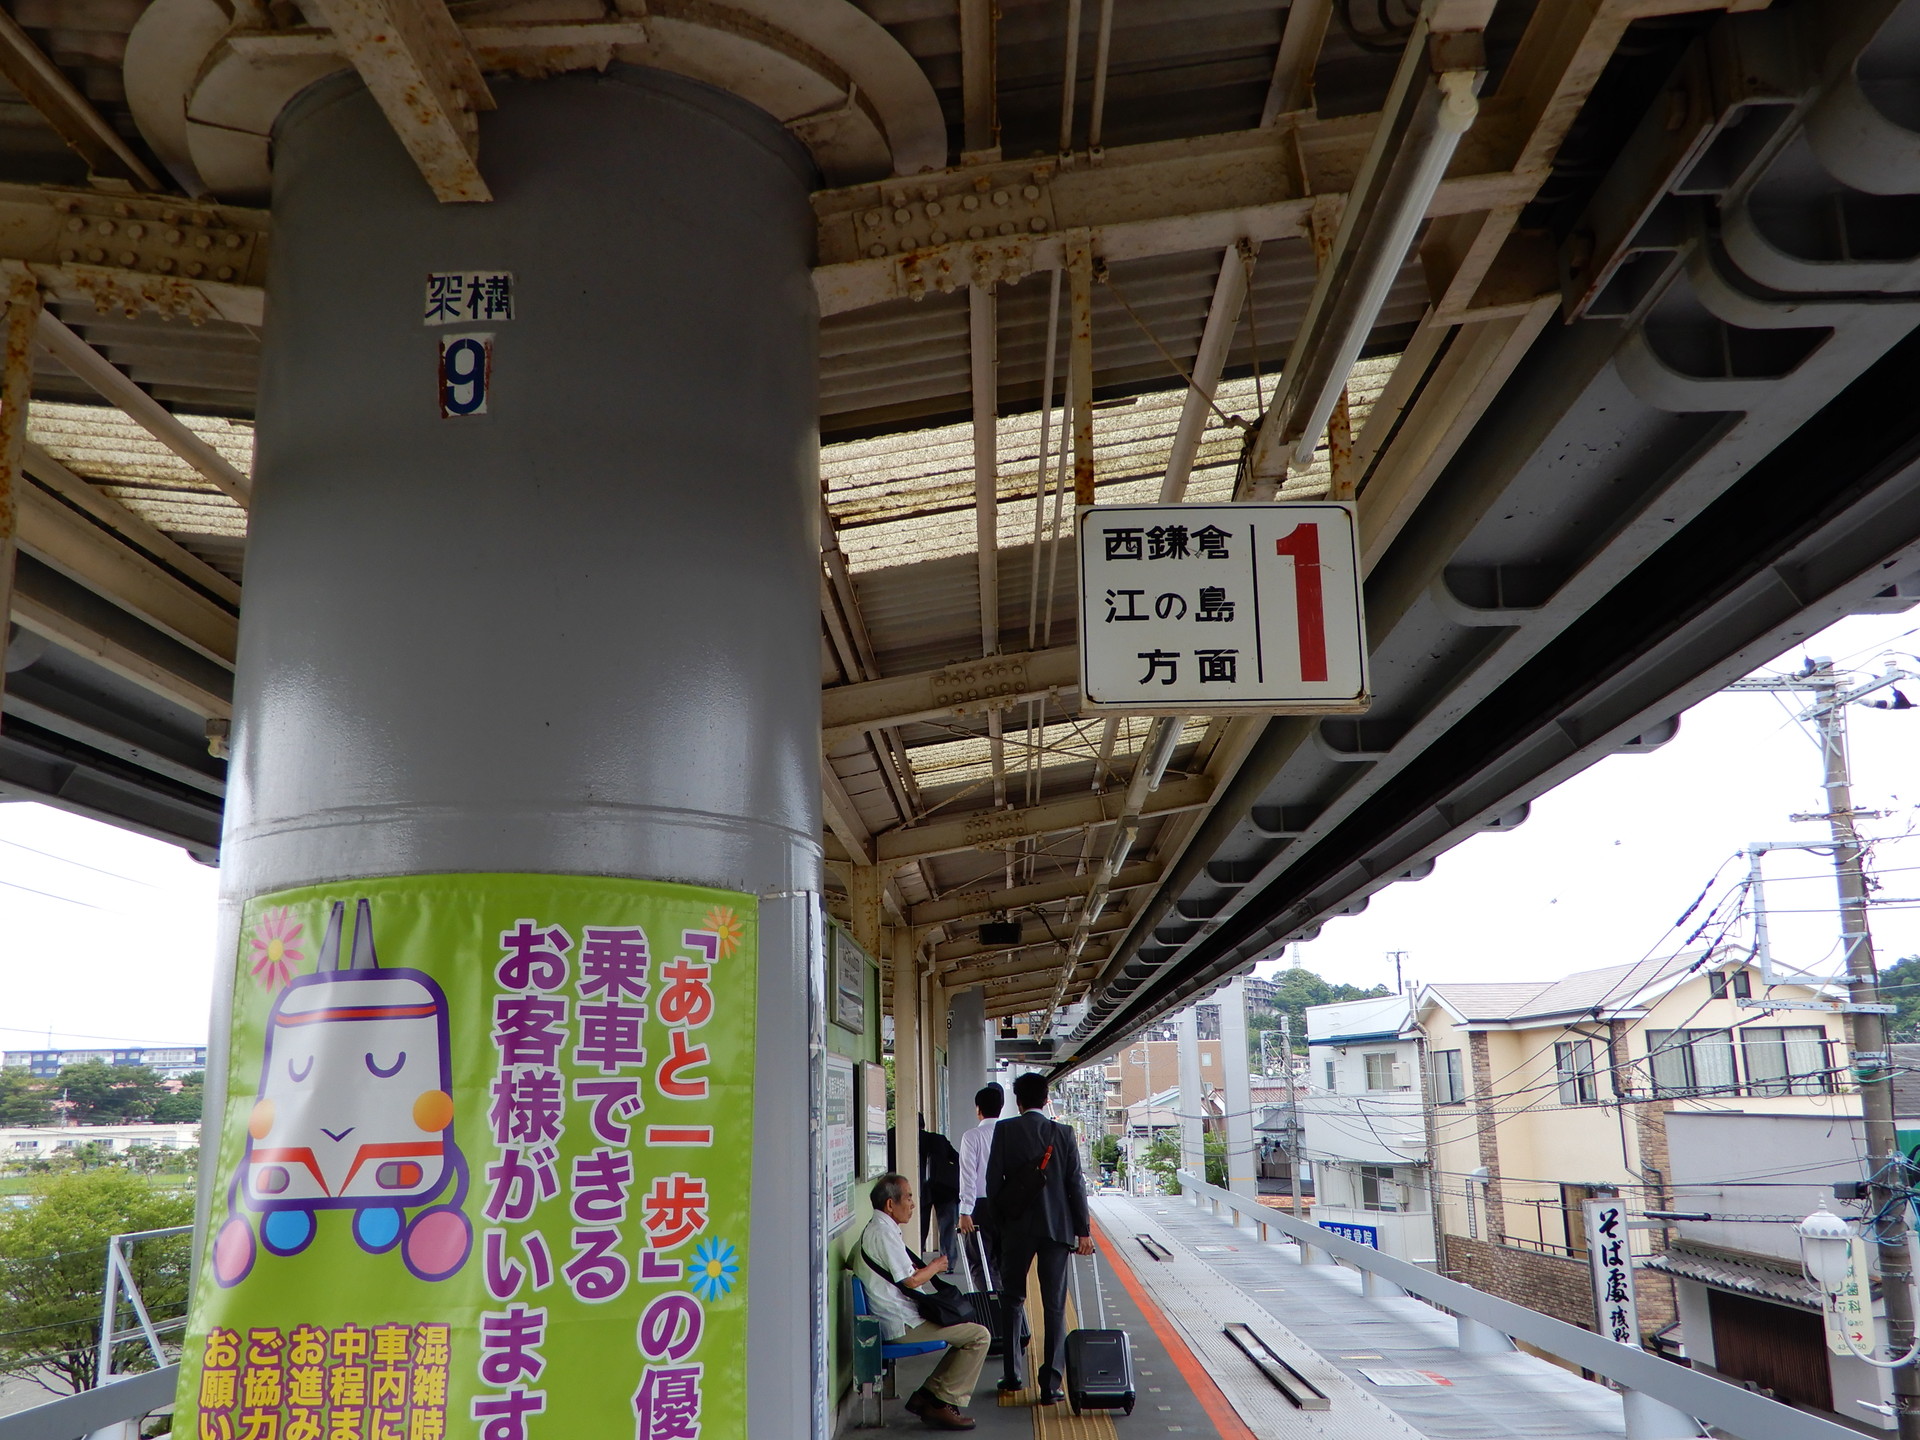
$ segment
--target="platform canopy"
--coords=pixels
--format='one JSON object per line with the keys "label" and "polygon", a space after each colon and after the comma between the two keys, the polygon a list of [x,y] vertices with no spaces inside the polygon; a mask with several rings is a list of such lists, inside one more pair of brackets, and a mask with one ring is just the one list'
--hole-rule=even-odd
{"label": "platform canopy", "polygon": [[[32,399],[24,434],[1,433],[18,539],[0,740],[0,795],[42,800],[218,856],[237,626],[244,611],[252,423],[274,245],[272,124],[293,95],[356,69],[442,203],[487,205],[490,82],[625,65],[660,67],[736,93],[780,119],[817,165],[820,490],[819,635],[829,904],[870,942],[882,925],[912,927],[922,964],[949,992],[983,986],[988,1016],[1024,1020],[1061,1064],[1087,1059],[1485,829],[1519,824],[1529,799],[1607,754],[1661,744],[1686,705],[1844,613],[1913,603],[1920,515],[1908,466],[1920,419],[1902,391],[1920,311],[1920,145],[1894,95],[1917,79],[1910,0],[907,0],[277,0],[15,0],[0,21],[0,262],[46,306],[8,355]],[[1080,504],[1352,499],[1357,505],[1375,700],[1362,716],[1086,715],[1077,696],[1075,521]],[[727,404],[748,427],[757,399],[747,382]]]}

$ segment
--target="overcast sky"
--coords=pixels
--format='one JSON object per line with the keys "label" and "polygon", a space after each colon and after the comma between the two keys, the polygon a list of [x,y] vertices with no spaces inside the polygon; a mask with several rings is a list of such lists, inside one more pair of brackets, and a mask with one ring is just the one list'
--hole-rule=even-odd
{"label": "overcast sky", "polygon": [[[1330,922],[1318,939],[1288,954],[1331,979],[1362,985],[1393,982],[1392,950],[1405,950],[1408,979],[1469,981],[1541,978],[1673,952],[1745,867],[1728,863],[1712,896],[1683,928],[1673,924],[1724,863],[1751,841],[1818,836],[1824,827],[1789,822],[1790,813],[1821,810],[1819,751],[1783,705],[1768,695],[1725,694],[1687,713],[1677,738],[1653,754],[1612,757],[1535,803],[1529,822],[1512,833],[1485,833],[1441,857],[1430,879],[1390,886],[1359,916]],[[215,874],[172,847],[36,804],[0,804],[0,1048],[204,1041],[213,961]],[[1920,824],[1920,712],[1852,708],[1850,715],[1858,806],[1892,812],[1865,828],[1886,838],[1874,854],[1886,899],[1920,897],[1920,839],[1902,839]],[[1834,971],[1838,958],[1831,869],[1824,859],[1790,852],[1767,862],[1776,955],[1787,962]],[[1915,615],[1852,618],[1781,662],[1788,669],[1804,653],[1826,654],[1862,673],[1879,670],[1887,652],[1919,671]],[[1888,904],[1873,917],[1882,964],[1920,950],[1920,906]]]}
{"label": "overcast sky", "polygon": [[[1794,722],[1792,698],[1728,691],[1686,712],[1677,738],[1654,752],[1611,756],[1535,802],[1529,820],[1511,832],[1484,832],[1440,857],[1429,879],[1392,885],[1376,895],[1362,915],[1329,921],[1316,941],[1291,948],[1285,957],[1332,979],[1363,985],[1395,983],[1390,951],[1404,951],[1408,981],[1503,981],[1541,979],[1678,951],[1717,900],[1745,875],[1748,843],[1824,837],[1825,824],[1790,822],[1791,813],[1824,812],[1821,755],[1809,728]],[[1891,812],[1861,828],[1883,838],[1872,856],[1884,900],[1920,897],[1920,835],[1903,839],[1920,827],[1920,683],[1904,686],[1916,709],[1878,710],[1855,704],[1848,712],[1856,807]],[[1775,958],[1832,974],[1840,961],[1832,865],[1826,857],[1786,851],[1764,862]],[[1920,610],[1904,615],[1850,617],[1769,668],[1780,673],[1797,668],[1803,655],[1824,655],[1859,674],[1879,673],[1887,655],[1920,672]],[[1920,907],[1889,904],[1876,909],[1871,922],[1882,966],[1920,950]],[[1674,924],[1718,871],[1721,882],[1683,927]],[[1751,937],[1744,921],[1727,933],[1735,940]]]}

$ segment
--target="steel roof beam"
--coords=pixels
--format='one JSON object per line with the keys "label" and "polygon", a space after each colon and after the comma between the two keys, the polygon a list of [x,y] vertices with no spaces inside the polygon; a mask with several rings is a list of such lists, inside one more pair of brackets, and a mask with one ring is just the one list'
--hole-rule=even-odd
{"label": "steel roof beam", "polygon": [[[1050,986],[1056,983],[1052,978],[1061,968],[1065,958],[1056,946],[1050,953],[1036,951],[990,963],[981,963],[955,967],[939,975],[940,981],[950,989],[959,989],[977,985],[1002,985],[1026,977],[1050,977],[1044,982]],[[1104,957],[1105,947],[1093,947],[1101,953],[1083,957],[1081,965],[1093,966]]]}
{"label": "steel roof beam", "polygon": [[905,725],[953,719],[1008,708],[1020,702],[1078,692],[1078,646],[1063,646],[1043,651],[1003,654],[926,671],[828,688],[822,694],[823,739],[829,746],[864,733]]}
{"label": "steel roof beam", "polygon": [[7,12],[0,10],[0,72],[68,145],[86,162],[90,174],[104,179],[122,181],[146,192],[163,191],[169,188]]}
{"label": "steel roof beam", "polygon": [[[814,281],[824,315],[967,285],[1016,279],[1035,270],[1065,268],[1068,232],[1092,231],[1101,258],[1113,262],[1208,249],[1223,251],[1238,241],[1305,237],[1314,196],[1346,193],[1366,156],[1378,116],[1364,115],[1321,121],[1309,115],[1288,117],[1269,128],[1108,149],[1101,165],[1064,168],[1053,158],[955,167],[942,172],[815,193],[820,259]],[[1443,181],[1427,213],[1442,216],[1524,203],[1539,182],[1491,167],[1471,136],[1461,147],[1467,172]]]}
{"label": "steel roof beam", "polygon": [[234,664],[238,617],[33,484],[21,484],[17,496],[20,548],[201,654],[230,668]]}
{"label": "steel roof beam", "polygon": [[11,619],[23,628],[205,719],[227,719],[232,715],[231,672],[134,617],[130,613],[43,564],[23,556],[16,575],[11,604]]}
{"label": "steel roof beam", "polygon": [[250,502],[250,482],[210,445],[48,310],[40,312],[35,339],[66,368],[134,420],[244,509]]}
{"label": "steel roof beam", "polygon": [[[1071,875],[1007,889],[971,888],[912,906],[908,918],[915,926],[929,926],[997,914],[1025,907],[1078,898],[1089,893],[1094,879],[1092,875]],[[1155,883],[1161,873],[1158,865],[1145,862],[1128,866],[1116,876],[1108,888],[1113,891],[1137,888]]]}
{"label": "steel roof beam", "polygon": [[[919,859],[971,850],[997,850],[1015,841],[1076,830],[1114,820],[1121,812],[1124,796],[1110,793],[1063,798],[1028,807],[982,810],[881,833],[876,839],[877,862],[896,868]],[[1150,817],[1205,807],[1213,791],[1212,782],[1202,776],[1166,781],[1147,800],[1142,813]]]}
{"label": "steel roof beam", "polygon": [[487,202],[493,198],[477,166],[478,112],[495,106],[467,37],[460,31],[443,0],[309,0],[321,20],[332,30],[339,48],[356,69],[437,198],[443,202]]}
{"label": "steel roof beam", "polygon": [[[1011,943],[984,944],[976,938],[955,939],[935,947],[932,954],[936,963],[958,962],[980,956],[1033,948],[1037,946],[1064,944],[1070,936],[1061,926],[1036,919],[1021,924],[1019,938]],[[1130,923],[1130,917],[1116,913],[1101,918],[1089,927],[1090,933],[1109,933],[1123,929]]]}

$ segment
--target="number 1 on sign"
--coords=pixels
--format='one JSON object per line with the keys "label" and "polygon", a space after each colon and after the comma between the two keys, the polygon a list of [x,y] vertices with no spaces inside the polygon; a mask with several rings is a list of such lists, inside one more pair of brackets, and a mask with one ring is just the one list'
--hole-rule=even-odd
{"label": "number 1 on sign", "polygon": [[1300,523],[1289,534],[1275,541],[1278,555],[1292,559],[1300,668],[1302,682],[1325,682],[1328,678],[1327,650],[1318,526],[1312,523]]}

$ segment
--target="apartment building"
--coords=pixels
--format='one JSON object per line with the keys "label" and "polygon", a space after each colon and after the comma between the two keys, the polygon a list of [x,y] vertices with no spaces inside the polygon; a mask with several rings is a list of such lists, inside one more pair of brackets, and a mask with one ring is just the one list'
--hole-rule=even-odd
{"label": "apartment building", "polygon": [[[1170,1039],[1137,1039],[1119,1049],[1105,1066],[1110,1126],[1121,1125],[1126,1111],[1143,1100],[1179,1084],[1178,1040]],[[1200,1070],[1203,1092],[1224,1085],[1222,1050],[1216,1023],[1215,1038],[1200,1040]]]}
{"label": "apartment building", "polygon": [[1304,1152],[1317,1174],[1314,1222],[1341,1235],[1415,1263],[1432,1264],[1436,1258],[1420,1037],[1407,995],[1395,995],[1307,1008],[1309,1086],[1301,1103]]}
{"label": "apartment building", "polygon": [[[1836,1123],[1859,1113],[1857,1096],[1845,1091],[1844,1017],[1815,1009],[1761,1009],[1759,977],[1745,965],[1686,955],[1521,984],[1428,984],[1414,996],[1411,1024],[1422,1038],[1433,1105],[1429,1122],[1443,1270],[1457,1278],[1580,1325],[1593,1326],[1595,1311],[1581,1205],[1615,1187],[1635,1212],[1671,1207],[1674,1195],[1668,1115],[1726,1114],[1812,1117]],[[1670,1274],[1641,1270],[1638,1325],[1649,1339],[1669,1331],[1677,1317]],[[1666,1249],[1664,1231],[1635,1230],[1631,1247],[1641,1261]],[[1824,997],[1808,986],[1780,984],[1767,997],[1801,1004]]]}

